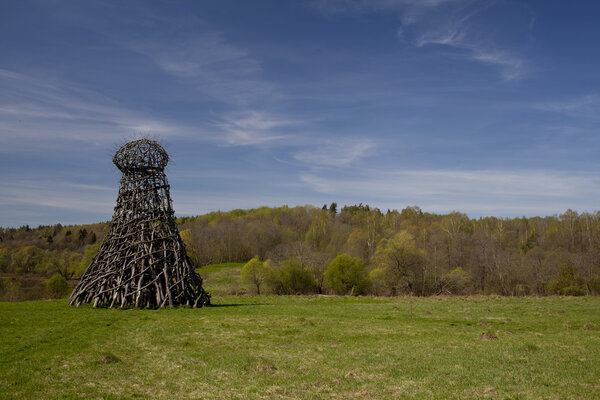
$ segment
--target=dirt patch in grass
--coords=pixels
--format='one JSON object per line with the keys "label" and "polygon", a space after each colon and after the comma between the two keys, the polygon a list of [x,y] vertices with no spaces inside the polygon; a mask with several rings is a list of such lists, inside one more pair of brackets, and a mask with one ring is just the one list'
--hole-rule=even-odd
{"label": "dirt patch in grass", "polygon": [[480,339],[486,341],[494,340],[498,340],[499,339],[497,335],[496,335],[492,332],[484,332],[480,338]]}
{"label": "dirt patch in grass", "polygon": [[255,365],[255,369],[260,372],[274,373],[277,369],[273,363],[267,360],[259,360]]}
{"label": "dirt patch in grass", "polygon": [[98,360],[98,363],[103,364],[108,364],[121,362],[121,359],[111,353],[105,353],[100,356]]}
{"label": "dirt patch in grass", "polygon": [[597,326],[595,324],[589,323],[585,325],[584,324],[583,329],[588,330],[592,330],[597,328]]}

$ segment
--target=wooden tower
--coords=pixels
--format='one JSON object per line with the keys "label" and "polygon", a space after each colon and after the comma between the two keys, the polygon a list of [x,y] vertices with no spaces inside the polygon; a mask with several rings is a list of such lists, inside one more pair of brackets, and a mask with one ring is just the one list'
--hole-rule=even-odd
{"label": "wooden tower", "polygon": [[159,307],[181,305],[200,307],[210,304],[210,296],[203,290],[201,277],[195,272],[187,254],[175,222],[168,182],[164,170],[168,162],[168,154],[156,141],[143,139],[130,142],[121,147],[113,157],[113,162],[123,174],[117,200],[109,230],[100,247],[99,251],[90,264],[70,297],[69,304],[78,306],[83,303],[92,302],[93,306],[124,307],[128,306],[143,307]]}

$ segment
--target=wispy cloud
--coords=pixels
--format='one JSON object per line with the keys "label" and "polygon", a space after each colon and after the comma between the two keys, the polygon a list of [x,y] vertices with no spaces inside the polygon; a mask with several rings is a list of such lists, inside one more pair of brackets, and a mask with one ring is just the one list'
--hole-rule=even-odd
{"label": "wispy cloud", "polygon": [[160,30],[149,32],[151,40],[138,41],[134,39],[127,39],[125,45],[131,50],[150,58],[156,66],[171,76],[194,85],[198,92],[228,104],[247,105],[259,100],[263,102],[269,98],[277,96],[278,90],[275,85],[264,79],[261,63],[245,49],[227,42],[221,33],[208,30],[204,32],[190,32],[183,28],[175,33]]}
{"label": "wispy cloud", "polygon": [[416,47],[422,47],[432,45],[440,45],[452,47],[461,50],[466,58],[473,61],[489,65],[497,69],[504,80],[509,81],[521,79],[530,72],[531,67],[525,59],[505,49],[498,48],[482,30],[481,24],[476,28],[471,22],[484,10],[490,7],[493,3],[482,4],[468,0],[376,0],[372,1],[364,0],[326,0],[315,2],[316,9],[325,14],[355,13],[394,12],[398,13],[401,23],[396,32],[397,37],[402,40],[412,41]]}
{"label": "wispy cloud", "polygon": [[294,154],[295,159],[311,166],[322,166],[343,167],[351,165],[355,161],[368,155],[375,149],[375,143],[372,139],[356,138],[341,138],[337,141],[322,141],[317,142],[317,146],[312,148],[299,151]]}
{"label": "wispy cloud", "polygon": [[419,47],[433,44],[449,46],[466,51],[465,56],[469,59],[496,67],[499,71],[501,75],[506,81],[522,79],[529,71],[528,63],[524,60],[504,50],[494,50],[490,49],[485,45],[472,40],[467,34],[458,30],[452,30],[438,35],[431,33],[426,34],[417,38],[415,44]]}
{"label": "wispy cloud", "polygon": [[61,15],[68,23],[87,31],[91,31],[106,39],[113,46],[130,53],[127,58],[128,62],[135,63],[136,68],[146,70],[150,67],[155,67],[174,79],[170,81],[160,76],[159,81],[168,81],[171,87],[179,85],[188,91],[188,97],[193,87],[194,98],[206,101],[219,101],[227,105],[246,106],[257,101],[263,104],[267,101],[278,96],[278,87],[264,76],[261,60],[247,48],[228,39],[227,32],[215,26],[208,13],[194,12],[205,6],[167,6],[163,5],[145,6],[130,2],[114,3],[101,1],[89,7],[98,11],[96,13],[82,12],[87,7],[70,7],[68,12]]}
{"label": "wispy cloud", "polygon": [[474,60],[489,64],[499,68],[501,74],[504,79],[508,81],[521,79],[529,73],[529,64],[524,60],[506,51],[491,51],[487,49],[475,46],[470,48],[472,52],[471,56]]}
{"label": "wispy cloud", "polygon": [[598,206],[593,201],[600,195],[600,181],[590,174],[571,174],[541,171],[519,171],[481,170],[477,171],[423,170],[389,172],[367,171],[344,178],[305,174],[301,175],[301,180],[318,192],[352,201],[373,201],[385,204],[389,207],[400,207],[411,204],[417,204],[429,211],[444,212],[455,210],[467,210],[474,214],[514,215],[525,214],[553,214],[569,208],[592,211]]}
{"label": "wispy cloud", "polygon": [[326,14],[349,13],[380,12],[378,11],[405,11],[408,9],[418,9],[435,7],[447,3],[453,3],[464,2],[464,0],[317,0],[312,3],[315,8],[319,11]]}
{"label": "wispy cloud", "polygon": [[56,209],[81,211],[102,210],[107,214],[111,212],[117,195],[117,188],[98,185],[80,184],[72,182],[66,182],[42,180],[25,180],[18,182],[2,182],[3,189],[0,193],[0,206],[4,207],[16,204],[34,206],[55,208]]}
{"label": "wispy cloud", "polygon": [[471,60],[490,65],[497,68],[503,78],[508,81],[522,79],[529,71],[529,65],[525,60],[517,56],[506,50],[495,49],[486,41],[481,40],[481,35],[473,31],[473,28],[469,25],[469,21],[477,15],[480,10],[476,10],[468,13],[459,13],[453,17],[444,21],[438,26],[434,28],[428,28],[422,33],[418,34],[414,42],[417,47],[423,47],[429,45],[441,45],[456,48],[464,51],[464,56]]}
{"label": "wispy cloud", "polygon": [[221,132],[216,137],[217,141],[229,146],[234,146],[257,145],[290,137],[280,132],[285,127],[299,124],[302,122],[277,117],[261,111],[248,111],[250,112],[229,113],[219,120],[212,123]]}
{"label": "wispy cloud", "polygon": [[207,74],[211,75],[217,71],[225,74],[239,74],[245,76],[261,73],[262,69],[259,62],[245,51],[226,42],[220,33],[208,32],[206,34],[187,37],[182,41],[163,43],[144,42],[132,45],[135,50],[152,58],[160,68],[175,76],[184,78],[193,77],[201,77]]}
{"label": "wispy cloud", "polygon": [[552,112],[556,112],[572,116],[595,118],[600,118],[600,94],[590,94],[582,96],[559,101],[541,102],[533,105],[533,108],[538,110]]}
{"label": "wispy cloud", "polygon": [[181,129],[177,125],[122,107],[118,102],[91,90],[82,89],[71,83],[62,81],[53,81],[11,71],[0,69],[0,114],[2,121],[2,128],[0,135],[6,143],[12,139],[22,143],[23,139],[42,139],[105,142],[112,142],[136,135],[150,134],[166,137],[180,133]]}

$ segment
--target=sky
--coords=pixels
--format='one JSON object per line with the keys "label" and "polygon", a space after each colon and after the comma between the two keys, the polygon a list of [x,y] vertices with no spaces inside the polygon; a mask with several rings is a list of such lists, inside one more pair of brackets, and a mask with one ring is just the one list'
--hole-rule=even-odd
{"label": "sky", "polygon": [[144,137],[160,140],[172,158],[166,170],[176,215],[198,215],[213,211],[255,207],[366,203],[383,211],[417,205],[427,212],[444,213],[456,210],[475,218],[481,216],[516,217],[560,214],[569,209],[589,213],[600,209],[600,131],[600,1],[347,0],[282,1],[40,1],[0,1],[0,226],[91,223],[111,220],[121,174],[111,161],[112,155],[124,142]]}

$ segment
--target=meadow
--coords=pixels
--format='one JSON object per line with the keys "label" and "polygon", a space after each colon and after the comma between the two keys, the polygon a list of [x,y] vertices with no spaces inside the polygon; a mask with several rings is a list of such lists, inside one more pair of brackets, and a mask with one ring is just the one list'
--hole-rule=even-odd
{"label": "meadow", "polygon": [[241,264],[224,264],[201,269],[208,289],[212,291],[214,307],[200,309],[118,310],[68,307],[65,300],[0,303],[0,398],[30,399],[34,398],[127,399],[143,398],[172,399],[445,399],[454,398],[529,399],[600,399],[600,297],[466,297],[390,298],[326,296],[234,296],[226,293],[245,290],[236,280]]}

